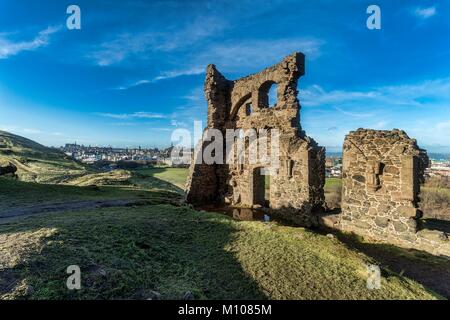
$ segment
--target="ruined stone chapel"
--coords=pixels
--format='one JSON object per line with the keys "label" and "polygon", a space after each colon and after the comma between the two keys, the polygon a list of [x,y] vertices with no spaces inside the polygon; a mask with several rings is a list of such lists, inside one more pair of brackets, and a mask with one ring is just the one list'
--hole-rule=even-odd
{"label": "ruined stone chapel", "polygon": [[[305,71],[305,56],[301,53],[293,53],[279,63],[254,74],[235,80],[228,80],[212,64],[207,67],[205,86],[205,94],[208,105],[207,129],[218,129],[226,136],[226,129],[276,129],[279,134],[278,166],[272,167],[264,163],[215,163],[211,164],[195,161],[209,145],[208,139],[201,140],[195,150],[186,189],[186,201],[195,205],[211,204],[245,208],[266,207],[273,214],[301,225],[308,226],[322,224],[346,231],[350,231],[375,239],[410,247],[418,247],[434,253],[443,253],[450,256],[450,246],[447,236],[441,232],[420,230],[420,211],[418,207],[420,184],[424,178],[424,171],[428,164],[427,152],[419,148],[415,140],[410,138],[401,130],[384,131],[360,129],[346,136],[343,152],[343,164],[342,213],[323,222],[326,207],[324,194],[325,174],[325,149],[305,134],[300,125],[300,106],[297,88],[298,81]],[[276,104],[269,105],[269,89],[276,86]],[[248,152],[247,143],[243,152]]]}

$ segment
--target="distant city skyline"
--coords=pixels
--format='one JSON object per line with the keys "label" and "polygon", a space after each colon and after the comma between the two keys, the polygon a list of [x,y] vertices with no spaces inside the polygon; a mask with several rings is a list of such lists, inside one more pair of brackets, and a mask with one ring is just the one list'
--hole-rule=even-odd
{"label": "distant city skyline", "polygon": [[382,16],[381,30],[368,30],[366,24],[368,3],[361,1],[311,1],[277,0],[258,5],[259,1],[105,1],[75,1],[81,9],[81,30],[67,30],[66,23],[68,3],[45,0],[0,2],[0,129],[26,137],[48,146],[58,147],[70,143],[98,146],[160,148],[170,146],[171,132],[178,127],[193,130],[194,120],[206,122],[206,104],[203,92],[204,72],[207,64],[213,63],[227,78],[234,79],[260,70],[277,62],[296,50],[306,54],[306,75],[299,80],[299,98],[301,105],[301,125],[308,135],[332,152],[340,151],[345,134],[360,127],[386,130],[397,128],[404,130],[430,152],[450,153],[450,2],[420,1],[378,1]]}

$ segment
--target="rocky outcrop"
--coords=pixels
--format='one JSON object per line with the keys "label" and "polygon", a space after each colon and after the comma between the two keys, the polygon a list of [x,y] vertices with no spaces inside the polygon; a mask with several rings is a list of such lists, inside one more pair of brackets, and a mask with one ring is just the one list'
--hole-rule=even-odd
{"label": "rocky outcrop", "polygon": [[15,176],[16,172],[17,172],[17,168],[14,164],[10,163],[6,166],[0,166],[0,176],[6,175],[10,175]]}

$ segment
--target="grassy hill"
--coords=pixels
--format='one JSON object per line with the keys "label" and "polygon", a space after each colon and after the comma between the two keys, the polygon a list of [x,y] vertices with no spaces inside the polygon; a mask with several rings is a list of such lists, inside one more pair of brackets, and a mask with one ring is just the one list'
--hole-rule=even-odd
{"label": "grassy hill", "polygon": [[[237,221],[222,214],[196,210],[182,203],[181,189],[170,184],[180,182],[183,170],[157,168],[127,173],[127,180],[135,184],[123,184],[123,171],[111,176],[100,175],[102,179],[119,179],[119,183],[103,180],[108,185],[97,187],[66,185],[47,185],[0,179],[0,215],[3,208],[11,208],[55,201],[70,201],[91,199],[130,198],[145,199],[147,204],[136,206],[46,213],[6,223],[0,223],[0,299],[144,299],[158,297],[165,299],[178,299],[188,290],[198,299],[435,299],[447,294],[445,282],[448,277],[448,259],[409,250],[364,242],[356,238],[350,241],[302,228],[287,226],[274,221],[267,223],[260,221]],[[82,290],[70,292],[65,286],[67,265],[78,264],[82,272]],[[369,291],[366,286],[368,264],[376,264],[382,267],[382,289]],[[92,179],[99,181],[95,173],[77,180],[82,186]]]}
{"label": "grassy hill", "polygon": [[[372,243],[338,234],[332,235],[297,227],[287,226],[275,221],[238,221],[222,214],[197,210],[184,203],[182,190],[187,174],[187,169],[159,168],[136,170],[119,170],[103,173],[88,171],[59,152],[18,136],[0,132],[0,158],[18,164],[21,182],[0,177],[0,299],[146,299],[151,298],[174,299],[181,298],[188,290],[197,299],[433,299],[450,296],[448,259],[421,252]],[[66,209],[60,204],[83,201],[89,206],[90,201],[107,201],[112,199],[131,199],[137,201],[125,206]],[[66,290],[67,266],[79,264],[82,274],[82,289],[77,291]],[[381,289],[369,290],[366,285],[369,264],[381,265]],[[27,216],[11,216],[12,211],[35,212]],[[329,180],[326,188],[338,185],[339,181]],[[43,206],[49,211],[38,213],[32,210]],[[52,203],[59,209],[51,211]],[[35,182],[55,182],[45,184]]]}
{"label": "grassy hill", "polygon": [[[65,299],[145,299],[160,295],[162,299],[181,299],[186,291],[191,291],[196,299],[432,299],[439,297],[424,288],[421,284],[391,271],[383,269],[381,290],[370,290],[366,288],[367,265],[376,262],[369,257],[347,247],[341,242],[305,229],[282,226],[275,223],[251,222],[240,222],[219,214],[196,211],[186,206],[156,204],[150,206],[134,208],[116,208],[70,212],[60,215],[53,214],[31,219],[12,225],[0,226],[0,247],[5,254],[0,257],[0,264],[4,265],[4,272],[15,284],[14,289],[2,294],[0,285],[0,298]],[[82,290],[70,292],[65,286],[67,265],[78,264],[82,271]]]}
{"label": "grassy hill", "polygon": [[0,165],[6,165],[10,162],[14,164],[18,169],[17,174],[22,181],[30,181],[48,183],[60,182],[71,177],[82,175],[86,173],[86,169],[80,164],[70,159],[63,153],[58,150],[46,147],[38,143],[23,137],[9,133],[4,131],[0,131]]}

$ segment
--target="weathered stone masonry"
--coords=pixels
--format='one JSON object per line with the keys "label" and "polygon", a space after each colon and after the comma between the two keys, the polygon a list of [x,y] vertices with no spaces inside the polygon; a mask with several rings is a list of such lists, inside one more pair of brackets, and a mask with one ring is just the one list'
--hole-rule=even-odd
{"label": "weathered stone masonry", "polygon": [[[187,200],[193,204],[212,203],[248,207],[268,204],[272,211],[304,225],[310,225],[315,222],[314,211],[324,208],[324,195],[323,188],[325,180],[324,174],[325,150],[303,132],[300,126],[300,106],[297,96],[297,81],[304,73],[304,54],[294,53],[281,62],[258,73],[233,81],[225,79],[213,65],[208,65],[205,86],[205,92],[208,105],[208,128],[215,128],[221,130],[225,136],[225,129],[278,129],[280,134],[280,167],[276,169],[259,164],[227,164],[221,165],[191,164],[190,175],[187,186]],[[261,174],[262,170],[271,171],[269,195],[266,200],[264,193],[264,178]],[[277,84],[277,104],[270,108],[268,94],[271,86]],[[195,157],[208,145],[204,142],[196,148]]]}
{"label": "weathered stone masonry", "polygon": [[[275,169],[261,163],[199,164],[192,163],[186,190],[187,201],[194,204],[212,204],[248,208],[259,206],[269,206],[272,215],[278,214],[297,223],[307,226],[318,223],[390,243],[450,256],[450,241],[445,233],[433,230],[421,230],[420,221],[421,213],[418,209],[420,186],[429,161],[425,151],[419,148],[415,140],[408,137],[405,132],[399,130],[385,131],[362,129],[349,133],[346,137],[343,150],[343,168],[342,213],[338,215],[324,215],[319,213],[324,209],[325,150],[303,132],[300,125],[300,105],[297,99],[297,81],[304,73],[304,56],[300,53],[293,53],[281,62],[258,73],[234,81],[228,80],[212,65],[208,65],[205,84],[205,93],[208,104],[208,128],[219,129],[225,137],[227,129],[278,129],[280,133],[280,150],[279,167]],[[277,84],[277,104],[269,107],[268,91],[273,84]],[[270,192],[266,195],[262,170],[270,171]],[[196,148],[194,158],[198,157],[211,143],[203,140]]]}
{"label": "weathered stone masonry", "polygon": [[404,246],[416,247],[436,253],[443,253],[450,254],[450,248],[445,234],[438,231],[420,230],[420,219],[422,214],[418,209],[420,186],[424,178],[424,171],[429,162],[426,152],[417,146],[416,140],[409,138],[405,132],[400,130],[383,131],[359,129],[350,133],[346,136],[343,149],[342,210],[339,227],[346,231],[350,231],[375,239]]}

